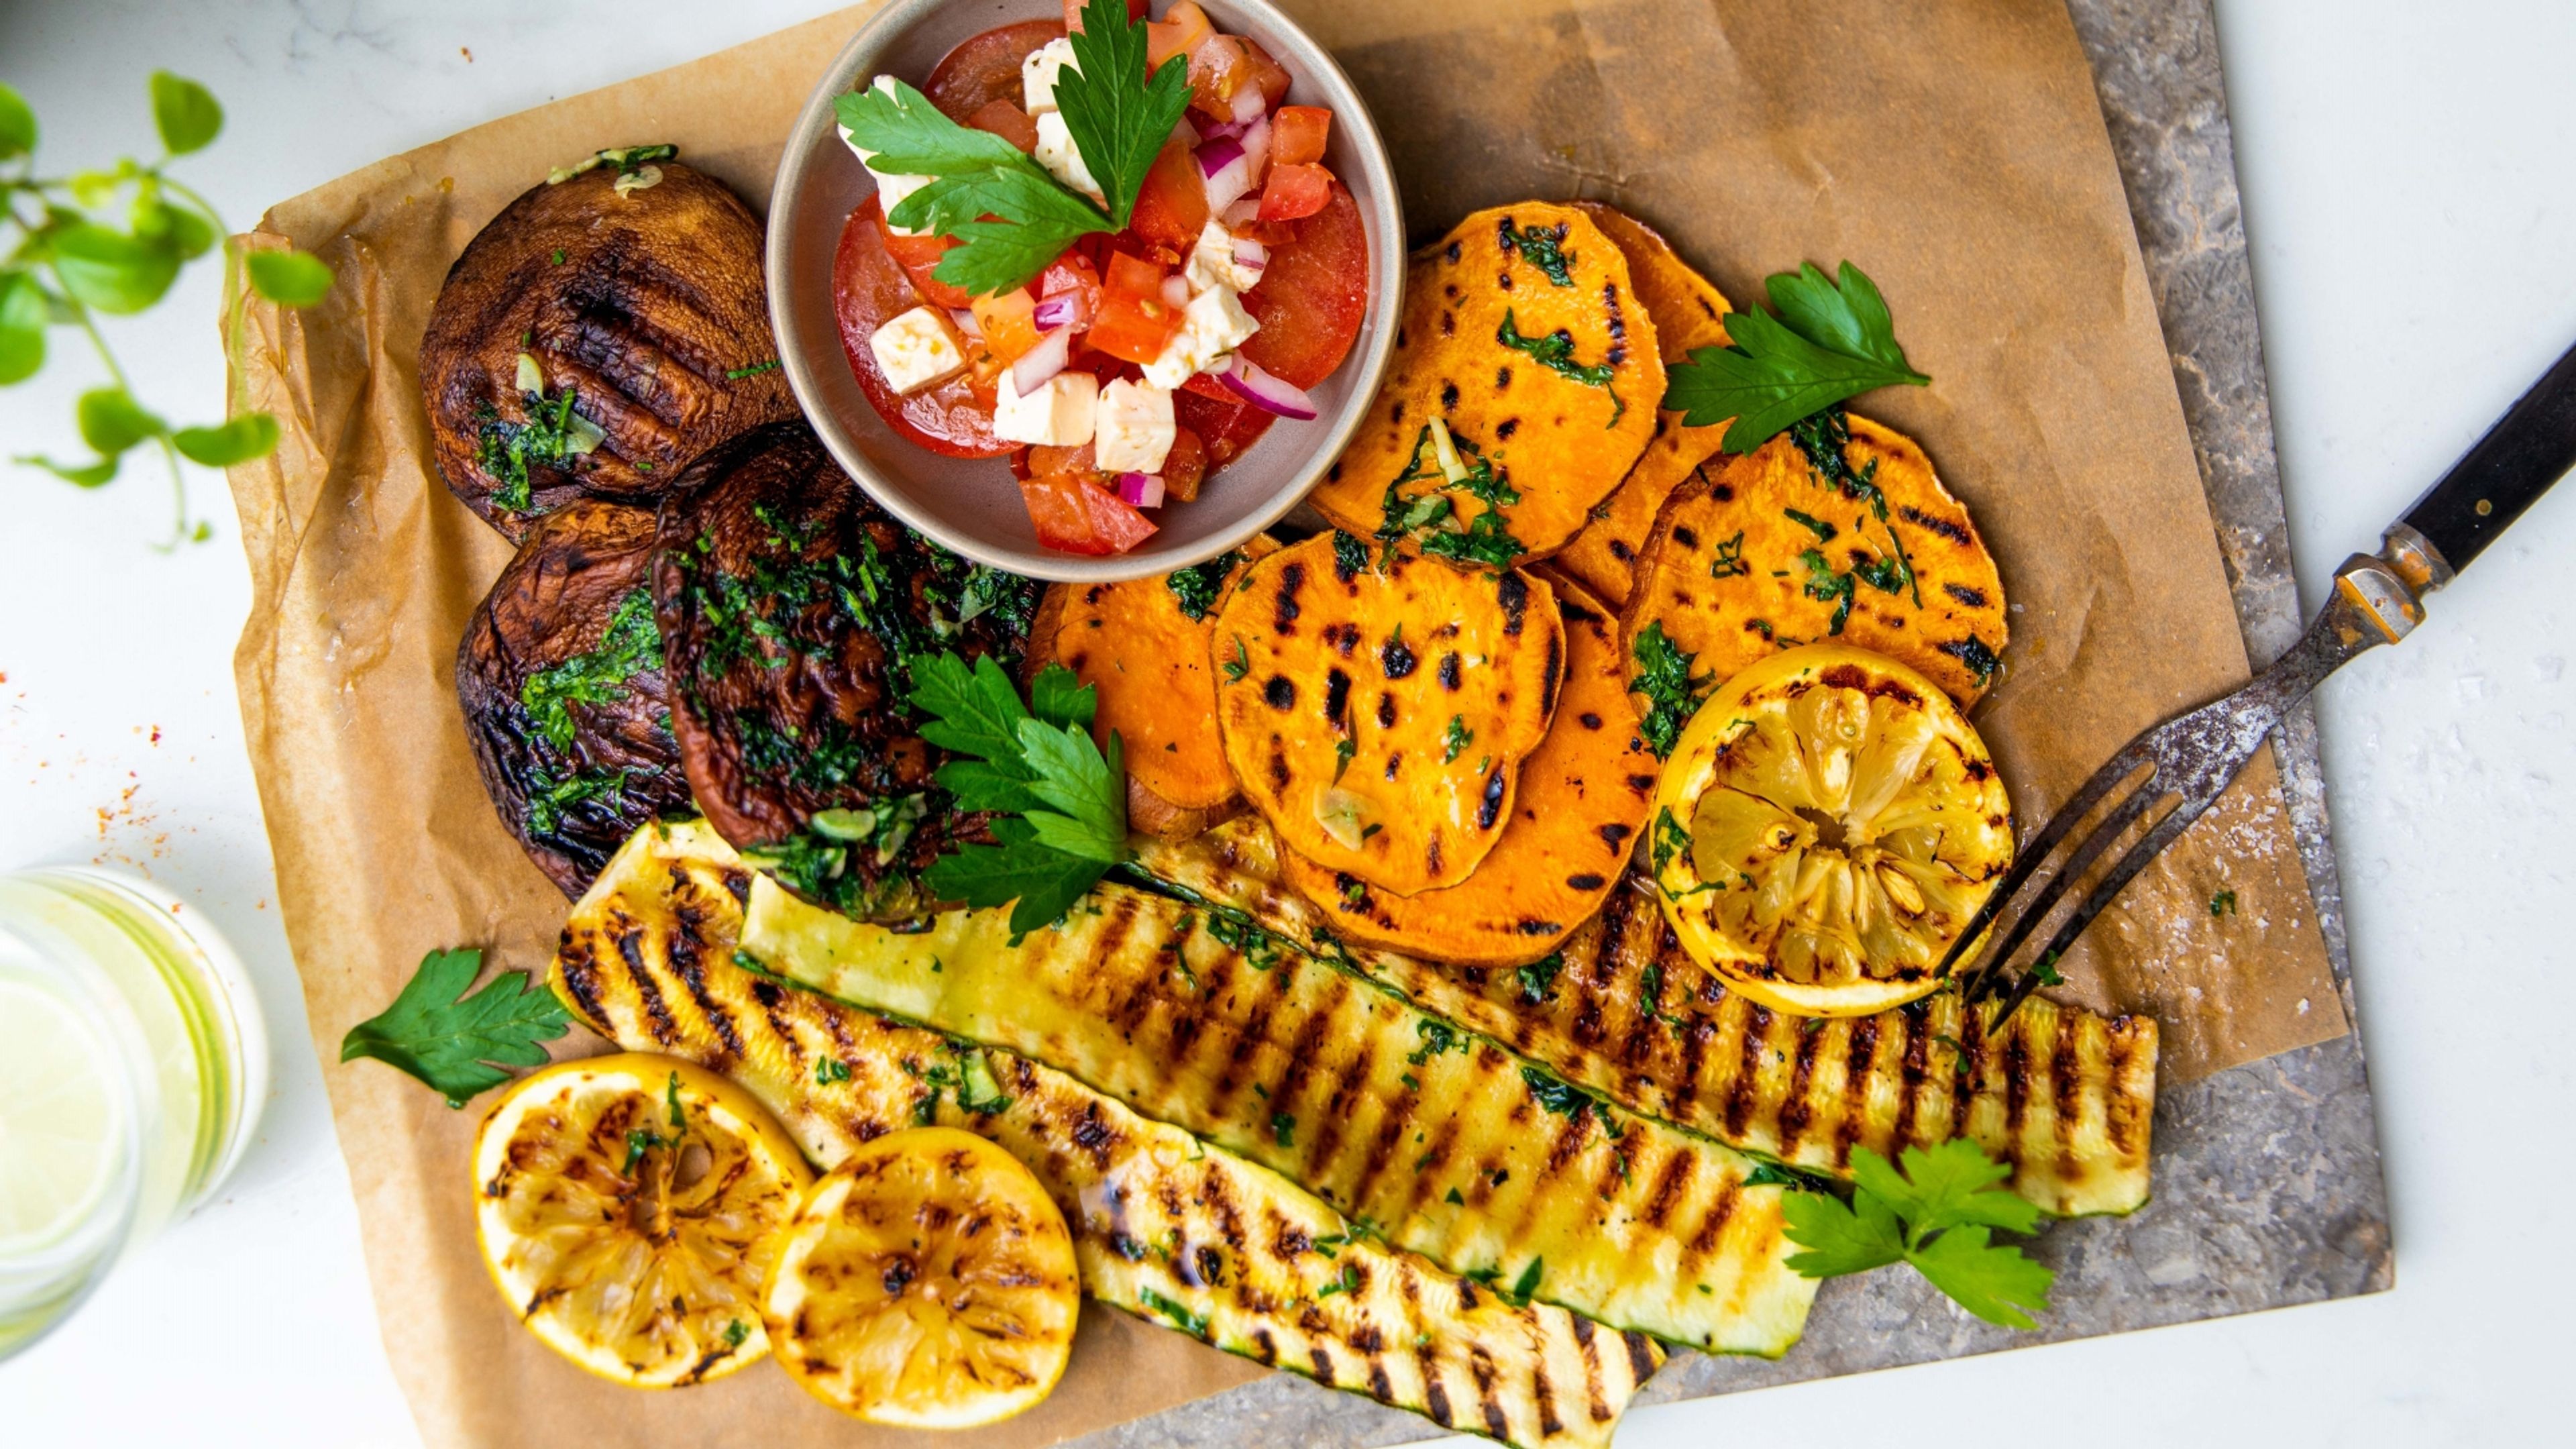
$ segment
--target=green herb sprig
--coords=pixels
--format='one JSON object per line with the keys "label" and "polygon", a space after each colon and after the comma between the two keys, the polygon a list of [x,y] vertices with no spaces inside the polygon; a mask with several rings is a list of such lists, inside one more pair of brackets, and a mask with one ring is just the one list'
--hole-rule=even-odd
{"label": "green herb sprig", "polygon": [[1791,1191],[1782,1198],[1787,1239],[1805,1250],[1786,1259],[1788,1268],[1810,1278],[1828,1278],[1905,1262],[1970,1313],[1990,1323],[2023,1330],[2037,1326],[2027,1310],[2045,1310],[2055,1273],[2013,1247],[1991,1243],[1992,1229],[2026,1235],[2036,1231],[2040,1211],[2023,1197],[1994,1187],[2011,1174],[1970,1139],[1956,1138],[1931,1148],[1904,1147],[1897,1166],[1868,1148],[1856,1148],[1852,1156],[1853,1198],[1849,1206],[1827,1192]]}
{"label": "green herb sprig", "polygon": [[1686,426],[1711,426],[1733,418],[1721,444],[1727,453],[1747,454],[1801,419],[1864,392],[1893,385],[1928,385],[1930,378],[1913,370],[1893,336],[1892,319],[1882,295],[1866,274],[1846,260],[1839,269],[1839,284],[1811,264],[1766,279],[1776,318],[1757,306],[1726,317],[1730,346],[1699,348],[1669,370],[1663,407],[1684,412]]}
{"label": "green herb sprig", "polygon": [[206,87],[163,70],[153,72],[148,87],[163,155],[147,163],[127,155],[110,167],[45,178],[34,173],[40,126],[22,93],[0,83],[0,387],[34,377],[48,359],[48,329],[64,326],[81,332],[97,354],[109,381],[78,396],[74,416],[82,440],[96,456],[84,462],[23,453],[13,459],[83,488],[101,488],[118,477],[126,453],[151,445],[166,461],[173,492],[174,522],[166,548],[212,537],[210,523],[190,520],[182,460],[222,468],[266,455],[276,447],[280,428],[273,414],[247,411],[220,424],[175,427],[139,403],[96,318],[141,314],[166,296],[185,264],[222,245],[230,345],[237,351],[246,318],[239,304],[243,288],[284,307],[309,308],[329,293],[334,275],[318,258],[300,251],[250,251],[235,241],[210,201],[166,172],[173,161],[211,145],[223,126],[223,109]]}
{"label": "green herb sprig", "polygon": [[571,1018],[553,993],[523,972],[503,972],[480,990],[465,994],[480,971],[483,953],[477,948],[430,951],[385,1012],[353,1026],[343,1038],[340,1061],[371,1058],[387,1063],[440,1092],[451,1108],[462,1108],[468,1099],[511,1078],[505,1066],[534,1067],[550,1059],[542,1044],[566,1034]]}

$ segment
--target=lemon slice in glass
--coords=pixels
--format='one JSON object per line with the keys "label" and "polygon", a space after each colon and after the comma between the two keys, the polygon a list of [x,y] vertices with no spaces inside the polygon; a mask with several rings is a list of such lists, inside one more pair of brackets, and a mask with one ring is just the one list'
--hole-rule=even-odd
{"label": "lemon slice in glass", "polygon": [[123,1097],[112,1074],[122,1070],[122,1060],[66,999],[29,981],[0,975],[0,1256],[15,1258],[51,1247],[89,1222],[103,1206],[128,1154]]}
{"label": "lemon slice in glass", "polygon": [[790,1219],[813,1177],[792,1140],[762,1106],[741,1088],[693,1064],[647,1054],[622,1054],[561,1062],[511,1087],[481,1127],[475,1154],[478,1236],[492,1275],[515,1313],[547,1344],[595,1374],[633,1386],[663,1389],[708,1381],[739,1370],[768,1351],[759,1307],[778,1228]]}
{"label": "lemon slice in glass", "polygon": [[1934,969],[2014,857],[2007,796],[1981,739],[1942,691],[1914,670],[1868,651],[1828,642],[1784,651],[1731,676],[1692,718],[1660,777],[1650,853],[1665,914],[1687,952],[1734,990],[1773,1009],[1809,1016],[1868,1015],[1922,997],[1941,985]]}
{"label": "lemon slice in glass", "polygon": [[871,1423],[951,1430],[992,1423],[1020,1413],[1049,1395],[1068,1363],[1080,1302],[1072,1242],[1060,1211],[1031,1172],[997,1145],[955,1128],[926,1128],[893,1133],[867,1144],[817,1182],[784,1237],[767,1296],[768,1330],[777,1354],[792,1376],[824,1402]]}

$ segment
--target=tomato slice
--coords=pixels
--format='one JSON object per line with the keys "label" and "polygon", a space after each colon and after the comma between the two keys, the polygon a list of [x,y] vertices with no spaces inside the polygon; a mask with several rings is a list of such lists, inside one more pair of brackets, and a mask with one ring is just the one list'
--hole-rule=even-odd
{"label": "tomato slice", "polygon": [[1156,359],[1181,323],[1183,313],[1162,297],[1163,269],[1121,251],[1110,256],[1102,300],[1086,339],[1090,348],[1139,365]]}
{"label": "tomato slice", "polygon": [[1303,165],[1319,162],[1323,157],[1329,137],[1331,112],[1323,107],[1284,106],[1272,115],[1270,160],[1275,165]]}
{"label": "tomato slice", "polygon": [[1020,481],[1023,498],[1041,545],[1056,551],[1092,556],[1108,556],[1128,551],[1157,531],[1156,526],[1130,505],[1079,475],[1067,473],[1033,475]]}
{"label": "tomato slice", "polygon": [[1038,140],[1035,124],[1027,113],[1012,99],[998,99],[978,109],[965,123],[972,128],[1000,136],[1025,154],[1033,154]]}
{"label": "tomato slice", "polygon": [[1186,435],[1195,435],[1203,444],[1205,454],[1204,473],[1211,473],[1235,459],[1265,434],[1274,416],[1239,399],[1222,401],[1185,389],[1173,394],[1176,425]]}
{"label": "tomato slice", "polygon": [[1202,9],[1192,0],[1179,0],[1167,11],[1163,21],[1150,23],[1148,27],[1148,72],[1175,56],[1185,57],[1214,32],[1213,24]]}
{"label": "tomato slice", "polygon": [[1320,212],[1328,202],[1335,186],[1334,178],[1326,168],[1311,164],[1278,164],[1271,167],[1263,191],[1258,218],[1265,222],[1300,220]]}
{"label": "tomato slice", "polygon": [[1199,167],[1189,152],[1177,139],[1165,144],[1146,177],[1131,216],[1129,230],[1142,240],[1172,247],[1184,254],[1194,245],[1210,215]]}
{"label": "tomato slice", "polygon": [[1260,327],[1239,349],[1244,357],[1298,388],[1312,388],[1330,376],[1348,353],[1367,315],[1370,282],[1367,238],[1357,203],[1336,183],[1321,211],[1286,225],[1292,235],[1273,246],[1261,282],[1244,294],[1241,302]]}
{"label": "tomato slice", "polygon": [[946,116],[964,126],[984,107],[997,100],[1020,101],[1024,95],[1021,64],[1029,54],[1067,33],[1064,25],[1052,20],[1034,20],[1001,26],[978,34],[960,43],[939,61],[922,87],[923,94]]}
{"label": "tomato slice", "polygon": [[972,299],[963,289],[938,280],[934,275],[936,266],[947,250],[958,244],[953,238],[933,236],[905,236],[894,233],[880,214],[878,221],[881,241],[886,252],[904,272],[923,300],[943,309],[966,307]]}
{"label": "tomato slice", "polygon": [[836,254],[833,281],[836,313],[845,352],[858,383],[887,425],[908,441],[950,457],[998,457],[1012,452],[1016,445],[993,436],[990,401],[979,402],[969,374],[962,374],[908,396],[900,395],[878,369],[869,341],[879,327],[924,300],[886,249],[876,200],[872,196],[851,213]]}

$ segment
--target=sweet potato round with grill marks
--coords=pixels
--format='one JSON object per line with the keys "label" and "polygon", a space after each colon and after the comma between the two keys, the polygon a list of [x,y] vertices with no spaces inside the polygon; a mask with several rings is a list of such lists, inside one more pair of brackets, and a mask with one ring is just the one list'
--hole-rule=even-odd
{"label": "sweet potato round with grill marks", "polygon": [[649,574],[656,520],[652,511],[581,500],[539,521],[470,619],[455,661],[459,701],[481,779],[502,822],[534,862],[567,896],[578,896],[635,828],[662,813],[686,808],[691,800],[675,742],[664,720],[668,707],[660,637],[653,618]]}
{"label": "sweet potato round with grill marks", "polygon": [[932,776],[947,756],[919,736],[907,659],[944,650],[1017,668],[1039,589],[1032,581],[966,562],[893,520],[850,481],[803,422],[772,424],[733,439],[688,468],[661,513],[652,584],[670,677],[672,719],[692,792],[716,830],[795,892],[858,917],[890,921],[915,918],[934,905],[917,876],[952,841],[985,839],[984,816],[955,810]]}
{"label": "sweet potato round with grill marks", "polygon": [[[422,341],[418,367],[439,470],[453,494],[508,537],[522,538],[533,519],[586,496],[652,507],[691,458],[749,427],[799,415],[778,363],[766,309],[760,224],[724,184],[675,161],[663,161],[653,185],[617,192],[618,171],[608,165],[524,192],[470,242],[449,271]],[[577,417],[600,431],[589,452],[567,451],[559,442]],[[524,392],[518,358],[533,358],[544,386],[541,397]]]}
{"label": "sweet potato round with grill marks", "polygon": [[1058,662],[1097,691],[1093,733],[1104,749],[1113,732],[1123,740],[1131,827],[1176,840],[1194,835],[1238,811],[1243,799],[1225,757],[1215,718],[1217,669],[1212,648],[1218,608],[1252,562],[1277,550],[1277,542],[1262,534],[1240,549],[1174,573],[1104,584],[1051,586],[1042,604],[1028,650],[1028,673]]}
{"label": "sweet potato round with grill marks", "polygon": [[[1648,442],[1666,383],[1655,324],[1632,290],[1630,268],[1620,250],[1584,213],[1567,207],[1528,202],[1473,213],[1440,242],[1412,258],[1391,369],[1354,440],[1309,500],[1328,520],[1357,536],[1396,538],[1401,546],[1490,567],[1535,561],[1559,550],[1627,473]],[[1440,457],[1435,420],[1447,431],[1467,479],[1454,482]]]}
{"label": "sweet potato round with grill marks", "polygon": [[[1718,449],[1729,421],[1698,429],[1685,425],[1680,411],[1659,410],[1648,446],[1614,492],[1596,508],[1594,516],[1549,563],[1553,568],[1583,584],[1614,609],[1623,605],[1631,591],[1635,566],[1663,501]],[[1681,258],[1662,235],[1641,221],[1600,202],[1580,201],[1572,205],[1591,218],[1619,248],[1629,264],[1635,294],[1654,324],[1660,357],[1667,367],[1684,360],[1693,349],[1729,345],[1724,320],[1732,305],[1716,287]]]}
{"label": "sweet potato round with grill marks", "polygon": [[1638,671],[1635,642],[1646,626],[1657,625],[1711,689],[1752,663],[1789,647],[1832,639],[1894,658],[1933,680],[1964,710],[1992,683],[2007,636],[2006,603],[1999,573],[1964,504],[1944,487],[1921,448],[1906,436],[1860,417],[1829,413],[1802,444],[1809,423],[1774,438],[1749,455],[1716,459],[1666,501],[1646,552],[1624,620],[1632,679]]}
{"label": "sweet potato round with grill marks", "polygon": [[1548,955],[1598,910],[1626,869],[1634,841],[1649,815],[1660,766],[1643,743],[1628,692],[1615,613],[1567,579],[1551,578],[1566,641],[1565,676],[1552,722],[1540,744],[1521,764],[1508,825],[1488,856],[1458,885],[1405,897],[1371,888],[1355,875],[1324,869],[1294,852],[1282,852],[1288,881],[1328,914],[1335,932],[1346,939],[1423,958],[1486,967],[1520,966]]}
{"label": "sweet potato round with grill marks", "polygon": [[1256,562],[1226,598],[1216,623],[1217,717],[1226,756],[1244,793],[1290,847],[1322,867],[1400,895],[1457,885],[1489,854],[1509,822],[1518,765],[1544,737],[1564,670],[1564,631],[1550,586],[1519,571],[1475,573],[1414,556],[1382,557],[1347,535],[1328,532]]}

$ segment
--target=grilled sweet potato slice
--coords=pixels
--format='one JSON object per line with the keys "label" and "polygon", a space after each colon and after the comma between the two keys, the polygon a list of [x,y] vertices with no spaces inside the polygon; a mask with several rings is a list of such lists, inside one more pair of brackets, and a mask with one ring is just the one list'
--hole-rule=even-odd
{"label": "grilled sweet potato slice", "polygon": [[1551,578],[1567,646],[1564,683],[1546,736],[1520,766],[1510,819],[1491,852],[1461,884],[1406,896],[1371,888],[1355,875],[1324,869],[1292,851],[1282,851],[1282,875],[1326,914],[1340,937],[1422,958],[1475,966],[1519,966],[1547,956],[1596,912],[1626,870],[1633,841],[1648,819],[1659,767],[1640,737],[1623,667],[1616,614],[1570,581]]}
{"label": "grilled sweet potato slice", "polygon": [[671,679],[671,715],[690,786],[714,827],[794,891],[852,915],[881,920],[913,919],[933,906],[917,875],[952,841],[983,839],[983,816],[955,811],[932,777],[946,755],[918,736],[907,660],[944,649],[1017,668],[1039,589],[1033,582],[960,559],[887,516],[849,480],[804,423],[769,424],[728,442],[687,468],[662,510],[652,583]]}
{"label": "grilled sweet potato slice", "polygon": [[1356,437],[1309,501],[1340,529],[1493,569],[1533,561],[1559,550],[1628,471],[1650,439],[1665,382],[1655,325],[1633,292],[1628,261],[1588,216],[1571,208],[1531,202],[1471,214],[1444,240],[1413,258],[1391,370]]}
{"label": "grilled sweet potato slice", "polygon": [[1965,709],[1990,685],[2008,632],[2000,575],[1965,506],[1943,486],[1920,447],[1903,435],[1862,418],[1828,410],[1742,457],[1721,457],[1666,501],[1650,541],[1624,621],[1632,680],[1640,670],[1639,638],[1650,625],[1691,661],[1689,668],[1710,689],[1741,668],[1779,650],[1832,637],[1892,657],[1928,676]]}
{"label": "grilled sweet potato slice", "polygon": [[481,778],[503,823],[537,865],[567,896],[578,896],[636,826],[691,802],[676,745],[664,718],[668,707],[660,637],[653,614],[649,575],[656,516],[649,510],[581,499],[538,521],[468,623],[455,663],[459,701]]}
{"label": "grilled sweet potato slice", "polygon": [[[1632,588],[1635,564],[1665,498],[1719,449],[1727,423],[1697,428],[1686,426],[1680,411],[1658,410],[1651,440],[1624,480],[1550,565],[1581,583],[1612,608],[1623,606]],[[1580,201],[1572,205],[1591,218],[1619,248],[1629,264],[1634,292],[1654,324],[1660,357],[1667,367],[1684,359],[1693,349],[1729,345],[1723,318],[1732,305],[1713,284],[1682,260],[1661,234],[1637,219],[1600,202]]]}
{"label": "grilled sweet potato slice", "polygon": [[1409,555],[1379,556],[1347,534],[1321,534],[1259,560],[1226,599],[1216,623],[1217,715],[1226,757],[1247,798],[1294,849],[1318,865],[1399,895],[1457,885],[1491,852],[1510,818],[1516,768],[1545,735],[1565,665],[1563,628],[1550,586],[1516,570],[1488,575]]}
{"label": "grilled sweet potato slice", "polygon": [[760,224],[725,185],[674,160],[651,163],[659,180],[639,188],[644,169],[605,165],[525,192],[470,241],[449,272],[422,340],[418,367],[439,470],[458,499],[515,541],[534,519],[582,496],[653,506],[692,457],[751,426],[799,415],[778,364],[766,311]]}
{"label": "grilled sweet potato slice", "polygon": [[1212,644],[1219,605],[1250,563],[1278,549],[1274,540],[1258,535],[1245,547],[1175,573],[1113,583],[1051,586],[1032,631],[1027,670],[1058,662],[1096,690],[1097,711],[1091,728],[1104,749],[1113,731],[1124,741],[1130,823],[1138,829],[1177,840],[1198,833],[1241,809],[1242,798],[1224,754],[1215,719],[1217,669]]}

